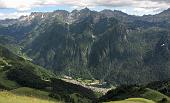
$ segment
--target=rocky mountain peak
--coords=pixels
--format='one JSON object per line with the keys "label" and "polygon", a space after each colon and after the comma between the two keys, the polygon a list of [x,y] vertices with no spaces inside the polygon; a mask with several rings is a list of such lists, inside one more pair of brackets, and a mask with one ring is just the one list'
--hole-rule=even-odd
{"label": "rocky mountain peak", "polygon": [[170,15],[170,8],[166,9],[168,10],[165,10],[159,14]]}
{"label": "rocky mountain peak", "polygon": [[113,11],[115,15],[117,14],[118,15],[122,15],[126,16],[129,15],[119,10],[115,10]]}
{"label": "rocky mountain peak", "polygon": [[56,13],[61,15],[65,15],[69,14],[69,12],[65,10],[56,10],[52,13]]}
{"label": "rocky mountain peak", "polygon": [[86,8],[80,10],[80,12],[82,12],[86,13],[92,11],[90,9],[86,7]]}
{"label": "rocky mountain peak", "polygon": [[117,10],[111,11],[113,10],[106,9],[100,12],[101,13],[106,16],[109,17],[114,17],[117,16],[115,17],[120,16],[122,17],[123,16],[127,16],[129,15],[121,11]]}

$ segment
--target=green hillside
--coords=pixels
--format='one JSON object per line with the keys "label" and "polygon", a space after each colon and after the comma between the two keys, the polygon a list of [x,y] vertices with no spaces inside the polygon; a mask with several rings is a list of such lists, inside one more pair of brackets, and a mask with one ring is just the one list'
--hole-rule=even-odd
{"label": "green hillside", "polygon": [[33,97],[46,100],[54,100],[55,102],[55,99],[50,97],[49,96],[50,92],[40,90],[26,87],[21,87],[16,89],[10,90],[10,93],[12,93],[16,95],[21,96]]}
{"label": "green hillside", "polygon": [[156,103],[154,102],[153,101],[141,98],[130,98],[125,100],[119,101],[105,102],[108,103]]}
{"label": "green hillside", "polygon": [[170,91],[169,93],[170,87],[170,80],[169,79],[167,80],[161,81],[157,81],[149,83],[146,87],[156,90],[168,96],[170,96]]}
{"label": "green hillside", "polygon": [[[52,100],[56,101],[56,100],[60,101],[78,103],[91,103],[96,97],[95,93],[91,90],[76,84],[68,83],[62,80],[58,79],[56,75],[46,69],[43,68],[37,65],[33,64],[29,61],[28,60],[18,56],[14,54],[10,51],[4,47],[0,46],[0,81],[0,89],[3,90],[8,90],[8,92],[15,94],[17,99],[18,98],[24,96],[24,98],[23,99],[28,97],[37,98],[44,100]],[[45,103],[45,101],[43,102],[41,103]],[[16,101],[19,102],[21,101]]]}
{"label": "green hillside", "polygon": [[46,100],[37,98],[32,96],[33,97],[23,96],[16,95],[10,92],[0,92],[0,103],[61,103],[63,102],[59,102],[51,100]]}
{"label": "green hillside", "polygon": [[101,102],[119,101],[131,98],[143,98],[154,101],[154,102],[159,103],[159,102],[162,103],[162,102],[160,101],[164,101],[163,103],[169,103],[170,102],[170,98],[167,96],[155,90],[154,90],[140,86],[134,86],[130,85],[132,86],[120,86],[115,89],[110,91],[104,95],[105,96],[100,97],[98,101]]}
{"label": "green hillside", "polygon": [[7,89],[11,89],[16,88],[23,83],[23,85],[28,86],[30,86],[35,87],[32,85],[34,85],[41,82],[41,83],[46,80],[50,79],[50,78],[55,76],[54,74],[50,72],[39,66],[33,64],[23,58],[16,55],[12,53],[12,52],[5,48],[1,46],[0,47],[0,77],[1,81],[0,84],[3,88]]}

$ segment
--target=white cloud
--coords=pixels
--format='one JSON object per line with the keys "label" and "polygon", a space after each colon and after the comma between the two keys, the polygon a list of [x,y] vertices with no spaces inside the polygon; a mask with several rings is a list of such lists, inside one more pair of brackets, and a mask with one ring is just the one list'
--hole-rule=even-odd
{"label": "white cloud", "polygon": [[55,5],[67,5],[74,8],[92,7],[98,6],[109,7],[126,7],[143,8],[147,9],[152,8],[165,8],[169,7],[170,1],[170,0],[0,0],[0,8],[14,8],[20,11],[30,10],[32,8],[38,6]]}
{"label": "white cloud", "polygon": [[[0,0],[0,8],[10,8],[15,9],[18,11],[17,13],[21,14],[23,13],[18,13],[21,12],[25,12],[31,10],[31,8],[38,7],[44,7],[52,5],[55,6],[67,6],[73,9],[81,9],[85,7],[92,8],[122,8],[121,10],[127,11],[129,13],[128,11],[131,11],[130,15],[131,14],[135,14],[139,15],[146,14],[152,14],[157,13],[170,7],[170,0]],[[12,15],[12,13],[10,14],[3,14],[4,15]],[[130,8],[133,10],[128,10],[128,8]],[[143,13],[138,13],[141,12]],[[1,14],[2,16],[2,12]],[[14,16],[14,13],[13,14]]]}
{"label": "white cloud", "polygon": [[13,13],[0,13],[0,18],[3,19],[9,18],[13,19],[18,18],[21,16],[25,16],[31,14],[28,12],[15,12]]}
{"label": "white cloud", "polygon": [[19,11],[25,11],[29,10],[34,7],[36,6],[40,6],[42,4],[43,0],[0,0],[0,8],[8,8],[17,9]]}

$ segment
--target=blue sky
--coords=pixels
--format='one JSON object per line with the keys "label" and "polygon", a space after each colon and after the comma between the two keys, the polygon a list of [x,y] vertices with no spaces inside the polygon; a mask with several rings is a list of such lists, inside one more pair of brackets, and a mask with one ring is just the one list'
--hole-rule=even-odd
{"label": "blue sky", "polygon": [[47,12],[57,10],[66,10],[71,11],[74,9],[81,9],[87,7],[91,9],[92,10],[100,11],[104,9],[119,10],[127,13],[133,15],[140,15],[155,14],[160,12],[170,7],[170,0],[0,0],[0,19],[11,18],[17,18],[21,16],[22,15],[28,15],[32,12]]}

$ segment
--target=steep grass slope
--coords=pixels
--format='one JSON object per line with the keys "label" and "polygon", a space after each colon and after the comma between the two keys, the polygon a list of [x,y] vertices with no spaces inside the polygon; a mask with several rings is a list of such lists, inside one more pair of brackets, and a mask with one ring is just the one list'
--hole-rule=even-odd
{"label": "steep grass slope", "polygon": [[24,96],[33,97],[45,100],[54,100],[54,101],[56,100],[50,97],[49,96],[50,92],[40,90],[26,87],[20,87],[22,88],[18,88],[10,91],[12,93],[19,96]]}
{"label": "steep grass slope", "polygon": [[22,96],[16,95],[10,92],[0,92],[0,103],[61,103],[56,101],[50,100],[45,100],[34,97]]}

